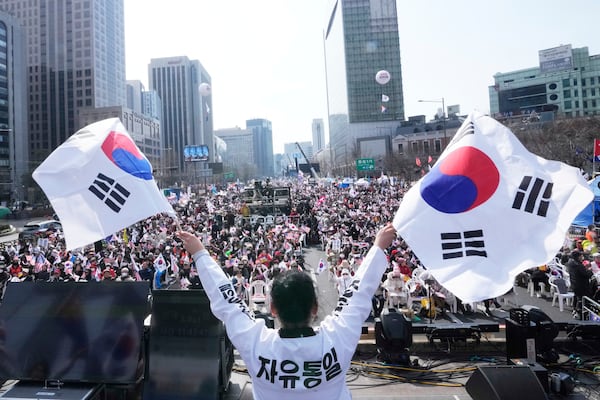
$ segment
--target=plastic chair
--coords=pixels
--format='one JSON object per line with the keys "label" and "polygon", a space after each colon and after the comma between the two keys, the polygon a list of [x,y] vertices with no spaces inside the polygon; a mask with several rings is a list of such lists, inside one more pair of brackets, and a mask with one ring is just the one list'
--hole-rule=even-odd
{"label": "plastic chair", "polygon": [[250,284],[249,293],[249,305],[252,310],[256,305],[260,305],[267,306],[268,302],[268,286],[264,281],[260,280],[255,280]]}
{"label": "plastic chair", "polygon": [[[535,295],[534,285],[533,281],[530,280],[527,287],[527,291],[529,292],[531,297],[534,297]],[[539,292],[540,295],[544,295],[546,292],[546,286],[544,282],[539,282],[540,291]]]}
{"label": "plastic chair", "polygon": [[572,305],[574,294],[573,292],[569,292],[566,281],[562,278],[554,278],[549,282],[553,295],[552,306],[555,306],[555,304],[558,299],[559,309],[562,312],[564,309],[564,304],[565,302]]}

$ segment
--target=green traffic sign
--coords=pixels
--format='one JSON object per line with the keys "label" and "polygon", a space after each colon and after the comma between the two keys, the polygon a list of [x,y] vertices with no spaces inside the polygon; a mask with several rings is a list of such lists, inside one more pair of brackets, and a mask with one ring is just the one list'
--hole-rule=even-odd
{"label": "green traffic sign", "polygon": [[372,158],[362,158],[356,160],[356,170],[359,171],[370,171],[375,170],[375,160]]}

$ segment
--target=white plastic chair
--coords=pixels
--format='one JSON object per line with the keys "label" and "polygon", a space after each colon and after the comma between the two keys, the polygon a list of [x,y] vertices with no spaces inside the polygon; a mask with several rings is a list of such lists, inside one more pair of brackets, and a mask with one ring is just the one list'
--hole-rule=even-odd
{"label": "white plastic chair", "polygon": [[569,292],[566,281],[562,278],[554,277],[549,282],[553,295],[552,306],[555,306],[555,304],[558,299],[559,309],[562,312],[564,309],[564,303],[571,305],[573,304],[574,294],[573,292]]}
{"label": "white plastic chair", "polygon": [[250,284],[249,293],[249,305],[252,310],[258,305],[267,306],[268,304],[268,287],[265,281],[259,280],[255,280]]}
{"label": "white plastic chair", "polygon": [[[532,298],[533,297],[535,296],[534,284],[533,281],[530,280],[528,283],[527,290]],[[546,291],[546,286],[544,282],[538,282],[540,290],[539,293],[541,295],[545,295]]]}

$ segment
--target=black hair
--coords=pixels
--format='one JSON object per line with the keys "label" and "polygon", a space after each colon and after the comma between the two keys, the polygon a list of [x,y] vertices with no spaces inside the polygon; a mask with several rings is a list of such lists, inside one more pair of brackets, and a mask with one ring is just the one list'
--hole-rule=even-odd
{"label": "black hair", "polygon": [[304,325],[309,320],[313,307],[318,305],[317,297],[314,285],[311,277],[307,274],[303,272],[295,270],[289,270],[279,274],[274,278],[271,290],[272,303],[276,310],[283,325]]}

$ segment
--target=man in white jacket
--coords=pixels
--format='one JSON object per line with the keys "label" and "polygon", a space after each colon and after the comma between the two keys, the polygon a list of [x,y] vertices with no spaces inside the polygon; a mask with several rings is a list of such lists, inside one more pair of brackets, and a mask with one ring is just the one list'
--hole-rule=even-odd
{"label": "man in white jacket", "polygon": [[306,399],[350,399],[351,395],[346,383],[346,375],[361,334],[362,325],[371,311],[371,299],[388,264],[384,250],[390,246],[396,235],[393,225],[388,224],[378,232],[373,245],[354,277],[354,283],[340,298],[334,311],[315,330],[311,325],[318,311],[317,297],[311,277],[303,272],[291,270],[281,274],[274,280],[271,292],[271,312],[280,321],[281,329],[277,330],[266,327],[263,319],[256,319],[246,304],[237,297],[232,284],[195,235],[187,232],[178,233],[188,251],[192,255],[205,291],[209,298],[213,314],[224,322],[229,337],[244,361],[252,379],[254,400]]}

